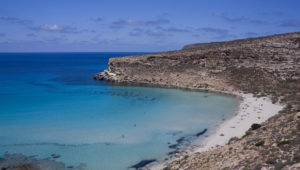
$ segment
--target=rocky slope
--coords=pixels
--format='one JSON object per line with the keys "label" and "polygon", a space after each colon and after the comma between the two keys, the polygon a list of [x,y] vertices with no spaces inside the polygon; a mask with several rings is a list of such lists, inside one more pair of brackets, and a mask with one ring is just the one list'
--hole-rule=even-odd
{"label": "rocky slope", "polygon": [[185,46],[182,50],[169,52],[117,58],[111,58],[109,62],[109,66],[107,70],[94,76],[96,80],[104,80],[119,84],[138,84],[143,85],[206,90],[223,92],[228,93],[236,92],[245,93],[252,93],[258,97],[263,96],[267,96],[271,98],[273,102],[280,102],[286,104],[286,107],[282,110],[280,114],[263,123],[261,127],[255,130],[249,130],[242,139],[232,139],[229,144],[207,152],[185,155],[180,159],[169,164],[165,169],[283,169],[299,169],[300,155],[299,156],[300,138],[300,45],[300,32],[292,33],[257,38],[215,43],[196,44]]}
{"label": "rocky slope", "polygon": [[276,84],[281,81],[291,81],[298,80],[300,75],[300,67],[299,63],[300,49],[300,33],[293,33],[255,39],[250,39],[227,42],[202,45],[197,45],[187,46],[182,50],[170,52],[118,58],[111,58],[109,62],[109,68],[104,72],[94,76],[95,79],[104,80],[121,83],[136,83],[186,88],[193,88],[210,89],[231,91],[232,90],[244,90],[251,91],[255,90],[257,86],[264,88],[267,86]]}
{"label": "rocky slope", "polygon": [[263,123],[259,129],[251,130],[251,129],[240,139],[232,138],[228,144],[224,146],[216,148],[210,151],[192,154],[186,154],[180,159],[169,164],[164,170],[204,169],[250,169],[292,169],[296,167],[300,168],[300,147],[299,149],[300,141],[300,113],[296,114],[278,115],[268,120],[267,122]]}

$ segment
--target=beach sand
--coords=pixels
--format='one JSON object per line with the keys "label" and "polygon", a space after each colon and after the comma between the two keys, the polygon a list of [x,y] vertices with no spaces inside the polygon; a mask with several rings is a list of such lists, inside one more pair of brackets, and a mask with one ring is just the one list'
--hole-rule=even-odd
{"label": "beach sand", "polygon": [[162,169],[168,163],[172,161],[180,158],[186,154],[186,152],[190,152],[190,153],[207,151],[226,144],[233,137],[238,137],[238,138],[242,137],[245,133],[251,126],[252,124],[257,123],[261,123],[265,121],[271,117],[277,114],[284,106],[277,104],[273,104],[270,99],[265,97],[257,98],[250,94],[234,94],[240,98],[240,104],[238,109],[234,116],[226,120],[221,124],[213,131],[209,133],[206,137],[193,145],[182,153],[171,157],[163,161],[159,161],[149,165],[144,169],[151,169],[155,170],[158,169]]}
{"label": "beach sand", "polygon": [[213,133],[203,140],[201,142],[199,146],[195,151],[196,152],[206,151],[216,146],[225,144],[233,137],[238,137],[238,138],[242,137],[245,133],[251,126],[252,124],[257,123],[261,123],[265,121],[276,114],[284,107],[278,104],[273,104],[269,99],[265,97],[259,98],[254,97],[250,94],[244,95],[246,94],[238,94],[242,98],[237,113],[233,117],[220,124]]}

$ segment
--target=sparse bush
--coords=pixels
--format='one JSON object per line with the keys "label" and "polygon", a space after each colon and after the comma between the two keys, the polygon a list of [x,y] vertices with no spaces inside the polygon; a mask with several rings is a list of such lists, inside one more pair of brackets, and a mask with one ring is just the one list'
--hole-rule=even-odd
{"label": "sparse bush", "polygon": [[268,164],[275,164],[276,162],[276,161],[272,159],[269,159],[265,162]]}
{"label": "sparse bush", "polygon": [[273,104],[274,104],[279,100],[275,97],[272,97],[271,99]]}
{"label": "sparse bush", "polygon": [[287,104],[281,111],[278,112],[281,113],[292,113],[292,108],[293,108],[291,104]]}
{"label": "sparse bush", "polygon": [[290,144],[290,141],[286,140],[282,141],[281,141],[277,143],[277,146],[282,146],[283,145]]}
{"label": "sparse bush", "polygon": [[228,144],[230,144],[235,141],[238,141],[240,139],[236,137],[233,137],[229,139],[231,140],[228,141]]}
{"label": "sparse bush", "polygon": [[255,123],[251,125],[251,130],[255,130],[260,128],[262,126],[259,124]]}
{"label": "sparse bush", "polygon": [[258,142],[254,145],[258,147],[260,146],[263,146],[265,142],[263,141],[259,141],[261,142]]}
{"label": "sparse bush", "polygon": [[293,160],[293,162],[298,163],[300,162],[300,156],[295,156]]}
{"label": "sparse bush", "polygon": [[280,170],[285,166],[278,164],[280,165],[275,165],[274,170]]}
{"label": "sparse bush", "polygon": [[257,96],[258,98],[268,96],[266,94],[262,92],[263,93],[258,94]]}
{"label": "sparse bush", "polygon": [[241,137],[244,138],[252,134],[252,132],[248,131],[245,133],[246,134]]}

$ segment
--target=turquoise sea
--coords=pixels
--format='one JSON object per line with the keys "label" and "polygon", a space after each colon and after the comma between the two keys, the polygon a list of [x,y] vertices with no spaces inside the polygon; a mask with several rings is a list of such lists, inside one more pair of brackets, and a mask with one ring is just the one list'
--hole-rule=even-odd
{"label": "turquoise sea", "polygon": [[[9,153],[21,153],[27,156],[33,156],[39,159],[50,159],[62,162],[69,168],[81,165],[80,169],[93,170],[125,170],[144,160],[162,159],[170,152],[183,148],[202,138],[225,119],[231,117],[236,110],[238,103],[237,98],[211,93],[197,92],[172,89],[114,86],[107,83],[93,80],[91,76],[106,69],[109,58],[113,57],[130,55],[139,53],[0,53],[0,158]],[[51,157],[52,154],[59,155],[55,158]]]}

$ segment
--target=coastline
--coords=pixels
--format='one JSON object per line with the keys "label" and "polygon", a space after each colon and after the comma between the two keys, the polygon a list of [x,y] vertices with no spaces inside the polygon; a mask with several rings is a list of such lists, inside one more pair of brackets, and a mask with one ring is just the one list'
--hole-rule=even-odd
{"label": "coastline", "polygon": [[263,97],[259,98],[255,97],[251,94],[236,94],[242,98],[237,111],[234,116],[220,124],[211,135],[203,140],[200,144],[199,148],[194,151],[197,152],[201,152],[213,149],[216,147],[224,145],[229,142],[232,137],[237,137],[239,138],[246,134],[244,133],[250,128],[252,124],[256,123],[260,124],[266,121],[271,117],[276,115],[279,111],[283,109],[284,106],[277,104],[273,104],[267,97]]}
{"label": "coastline", "polygon": [[[231,138],[235,137],[240,138],[249,130],[252,124],[256,123],[260,124],[266,121],[273,116],[275,116],[284,106],[277,103],[273,104],[269,98],[265,97],[258,98],[253,96],[252,94],[232,93],[231,95],[236,96],[240,101],[239,105],[235,114],[230,118],[226,120],[220,124],[213,130],[205,136],[205,138],[195,142],[195,143],[183,150],[178,153],[167,157],[162,160],[159,160],[148,165],[142,169],[146,169],[157,170],[162,169],[167,166],[167,164],[175,160],[182,158],[187,154],[204,152],[212,150],[225,145],[229,142]],[[230,94],[227,92],[223,92],[221,93]]]}
{"label": "coastline", "polygon": [[[173,155],[159,162],[169,162],[165,168],[169,170],[186,169],[254,169],[263,169],[267,168],[272,169],[287,167],[296,163],[300,163],[299,144],[300,128],[299,81],[299,62],[300,32],[275,35],[263,37],[222,42],[208,43],[207,45],[199,44],[187,46],[181,50],[144,55],[110,58],[108,65],[108,69],[95,75],[93,79],[108,81],[114,84],[139,85],[148,86],[185,89],[199,91],[215,92],[232,95],[243,99],[236,114],[209,132],[202,141],[179,153],[177,152]],[[250,129],[252,123],[262,123],[254,128]],[[280,106],[271,103],[278,102],[285,104]],[[268,98],[257,98],[253,96],[268,96]],[[159,167],[153,165],[152,163],[146,167]],[[215,145],[221,146],[211,148]]]}

